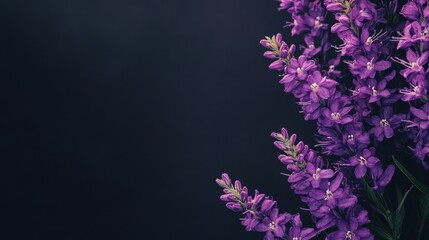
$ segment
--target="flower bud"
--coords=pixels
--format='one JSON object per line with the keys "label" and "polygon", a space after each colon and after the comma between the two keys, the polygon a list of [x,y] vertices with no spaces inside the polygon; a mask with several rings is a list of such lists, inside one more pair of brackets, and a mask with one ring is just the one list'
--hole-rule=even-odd
{"label": "flower bud", "polygon": [[273,59],[277,58],[277,56],[275,52],[271,51],[267,51],[263,53],[264,57],[271,59]]}
{"label": "flower bud", "polygon": [[289,140],[290,141],[290,145],[294,145],[294,144],[296,140],[297,136],[296,134],[292,134]]}
{"label": "flower bud", "polygon": [[230,186],[231,184],[231,180],[228,174],[226,173],[224,173],[221,175],[223,180],[227,186]]}
{"label": "flower bud", "polygon": [[260,39],[260,43],[263,47],[267,48],[271,48],[271,42],[269,40],[265,39],[261,40]]}
{"label": "flower bud", "polygon": [[283,155],[279,155],[278,160],[279,158],[280,162],[286,165],[290,164],[294,162],[294,158],[290,156],[288,156],[281,154]]}
{"label": "flower bud", "polygon": [[281,46],[282,42],[282,36],[279,32],[276,36],[275,40],[277,45],[277,46]]}
{"label": "flower bud", "polygon": [[238,191],[240,192],[242,189],[242,185],[240,181],[238,180],[236,180],[234,184],[234,188]]}
{"label": "flower bud", "polygon": [[283,151],[287,149],[286,148],[285,145],[281,142],[279,141],[275,141],[274,144],[276,147]]}
{"label": "flower bud", "polygon": [[223,201],[227,202],[234,201],[236,200],[236,196],[233,194],[224,194],[220,196],[220,199]]}
{"label": "flower bud", "polygon": [[274,61],[274,62],[269,65],[269,69],[274,70],[278,70],[278,71],[283,69],[284,65],[283,61],[279,59],[279,60]]}
{"label": "flower bud", "polygon": [[242,208],[240,204],[238,203],[232,202],[228,202],[226,205],[227,208],[235,212],[238,212],[242,210]]}

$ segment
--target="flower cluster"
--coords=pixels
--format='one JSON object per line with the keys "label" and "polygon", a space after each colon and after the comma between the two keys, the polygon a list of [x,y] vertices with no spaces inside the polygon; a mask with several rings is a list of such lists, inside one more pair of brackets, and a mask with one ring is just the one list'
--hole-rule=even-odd
{"label": "flower cluster", "polygon": [[[395,168],[391,161],[391,155],[386,157],[385,146],[395,146],[402,153],[407,152],[418,160],[425,168],[429,170],[429,104],[428,100],[429,16],[429,2],[425,0],[410,0],[401,7],[398,0],[387,1],[355,0],[280,0],[279,10],[286,11],[292,19],[285,24],[291,28],[291,35],[300,35],[304,40],[305,46],[288,45],[281,34],[263,39],[259,43],[267,49],[263,55],[272,61],[268,68],[280,72],[279,83],[283,85],[285,93],[291,93],[297,100],[306,121],[316,121],[319,155],[302,142],[296,143],[296,134],[289,136],[285,129],[271,135],[276,139],[275,146],[284,152],[278,157],[288,171],[288,183],[306,206],[315,224],[315,229],[300,230],[300,220],[288,213],[279,214],[274,201],[256,191],[255,197],[247,197],[247,188],[233,187],[229,179],[224,176],[218,183],[226,193],[220,198],[227,202],[227,208],[245,213],[242,223],[248,231],[266,232],[266,239],[301,239],[289,236],[296,233],[309,232],[303,239],[309,239],[323,232],[328,240],[341,239],[374,239],[373,235],[366,226],[370,222],[367,209],[363,207],[372,198],[363,194],[363,189],[375,192],[376,197],[382,194],[394,175]],[[293,224],[289,230],[285,226],[289,223]]]}
{"label": "flower cluster", "polygon": [[405,120],[406,124],[404,130],[410,139],[409,147],[416,158],[421,161],[422,165],[429,170],[429,160],[426,158],[429,153],[429,138],[428,134],[429,108],[427,101],[428,84],[427,80],[429,68],[427,67],[429,52],[429,6],[426,1],[415,1],[409,0],[402,8],[400,13],[407,19],[406,24],[402,31],[398,32],[398,36],[392,37],[397,43],[397,49],[401,50],[405,53],[405,57],[395,57],[392,59],[403,67],[399,74],[406,80],[407,84],[404,88],[400,89],[401,99],[410,104],[410,111]]}
{"label": "flower cluster", "polygon": [[[280,133],[272,133],[272,136],[277,139],[274,144],[285,153],[279,156],[279,160],[283,163],[290,172],[288,180],[295,193],[301,197],[301,200],[307,204],[311,214],[315,220],[317,229],[323,231],[339,224],[344,227],[328,235],[327,239],[341,239],[336,237],[345,229],[345,234],[341,235],[344,239],[348,236],[355,236],[361,239],[374,239],[368,229],[362,226],[369,222],[366,211],[358,204],[357,198],[351,191],[350,187],[347,183],[343,174],[335,171],[326,167],[325,161],[306,145],[301,141],[295,144],[296,138],[295,134],[289,136],[287,129],[282,129]],[[354,226],[343,224],[357,219],[358,224]]]}
{"label": "flower cluster", "polygon": [[[298,57],[294,58],[295,46],[288,47],[279,33],[274,37],[261,40],[261,45],[269,49],[264,55],[276,60],[270,65],[270,69],[284,72],[280,83],[284,85],[285,92],[291,93],[299,99],[298,104],[302,106],[305,120],[317,120],[320,146],[324,154],[337,156],[340,164],[355,167],[355,178],[363,178],[368,168],[372,171],[370,176],[381,176],[383,172],[382,164],[378,159],[373,163],[367,161],[363,156],[363,152],[369,152],[371,143],[382,141],[393,137],[394,129],[398,128],[404,114],[394,114],[390,105],[396,101],[392,95],[394,91],[386,88],[387,83],[395,76],[394,70],[388,74],[381,72],[390,67],[390,62],[382,59],[379,50],[383,48],[382,44],[378,42],[386,34],[379,31],[369,37],[369,32],[375,30],[374,22],[384,22],[375,9],[375,5],[367,1],[355,1],[353,5],[337,2],[331,2],[325,1],[328,11],[335,12],[335,17],[339,22],[332,26],[332,32],[336,33],[343,42],[337,49],[340,53],[330,61],[334,63],[325,70],[316,58],[312,58],[304,53]],[[290,12],[294,21],[292,34],[297,34],[294,28],[303,29],[309,29],[306,24],[313,21],[311,17],[316,6],[322,9],[316,12],[324,13],[319,1],[309,2],[303,1],[281,1],[280,8]],[[355,88],[350,96],[345,92],[339,90],[344,88],[334,78],[342,72],[334,67],[344,57],[352,58],[346,61],[354,78]],[[374,78],[376,73],[383,76],[382,80],[378,81]],[[378,178],[373,178],[373,186],[377,189]],[[310,30],[304,37],[314,34]],[[317,34],[327,34],[326,32],[318,31]],[[355,159],[361,159],[357,165]]]}

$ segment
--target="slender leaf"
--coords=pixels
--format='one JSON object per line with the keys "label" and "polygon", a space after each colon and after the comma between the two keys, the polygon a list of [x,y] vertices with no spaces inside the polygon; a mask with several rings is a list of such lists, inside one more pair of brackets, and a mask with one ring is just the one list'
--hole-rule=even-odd
{"label": "slender leaf", "polygon": [[428,220],[429,214],[429,195],[426,194],[421,198],[420,203],[420,210],[422,211],[419,211],[420,215],[419,221],[420,225],[418,229],[418,236],[417,240],[422,239],[421,237],[422,231],[426,221]]}
{"label": "slender leaf", "polygon": [[[404,205],[405,200],[413,187],[412,185],[411,188],[407,191],[403,197],[402,198],[402,193],[400,193],[397,195],[401,198],[398,198],[398,202],[399,204],[397,208],[394,212],[392,218],[393,216],[393,226],[394,238],[399,240],[402,232],[402,224],[405,216],[405,212]],[[397,190],[400,192],[400,189]]]}
{"label": "slender leaf", "polygon": [[423,193],[427,195],[429,195],[429,187],[422,183],[413,176],[394,156],[392,156],[393,160],[397,166],[401,171],[411,182],[417,188]]}
{"label": "slender leaf", "polygon": [[368,227],[371,231],[371,232],[380,237],[387,240],[394,240],[394,239],[391,234],[382,228],[379,227],[375,225],[369,225]]}

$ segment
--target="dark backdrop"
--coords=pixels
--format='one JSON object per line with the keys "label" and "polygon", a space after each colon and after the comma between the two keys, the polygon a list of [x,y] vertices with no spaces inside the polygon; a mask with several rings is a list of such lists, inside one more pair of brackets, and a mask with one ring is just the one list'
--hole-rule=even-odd
{"label": "dark backdrop", "polygon": [[263,36],[288,31],[282,28],[287,17],[285,13],[277,11],[277,2],[269,0],[248,1],[242,0],[221,0],[217,1],[185,0],[144,1],[134,0],[48,0],[26,1],[15,0],[0,2],[0,107],[1,148],[0,155],[0,239],[204,239],[262,239],[262,234],[245,232],[239,221],[240,216],[226,209],[219,199],[221,191],[214,181],[223,171],[240,180],[251,189],[255,188],[278,199],[282,210],[298,212],[298,200],[290,191],[285,177],[280,174],[284,169],[277,159],[278,152],[272,144],[270,133],[284,127],[299,134],[308,144],[313,145],[314,124],[303,122],[293,98],[283,93],[277,74],[266,69],[270,62],[262,57],[263,49],[258,43]]}

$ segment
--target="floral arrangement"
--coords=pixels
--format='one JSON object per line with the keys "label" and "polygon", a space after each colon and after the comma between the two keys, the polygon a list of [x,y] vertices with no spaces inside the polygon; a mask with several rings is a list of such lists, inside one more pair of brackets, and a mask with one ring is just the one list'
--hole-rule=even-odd
{"label": "floral arrangement", "polygon": [[[428,185],[429,149],[428,57],[429,53],[429,0],[387,1],[353,0],[280,0],[279,10],[286,11],[290,17],[285,27],[291,28],[291,34],[303,37],[305,45],[286,44],[281,34],[261,40],[260,44],[268,50],[263,55],[273,61],[268,68],[279,72],[284,91],[293,94],[301,108],[305,120],[317,122],[317,151],[297,139],[297,135],[288,133],[286,129],[271,134],[275,140],[274,144],[282,153],[279,157],[280,162],[286,166],[288,183],[304,205],[302,209],[310,215],[314,223],[313,227],[304,227],[299,213],[281,212],[273,198],[257,191],[252,196],[239,180],[233,181],[225,173],[215,182],[224,189],[220,199],[225,202],[228,209],[242,214],[241,222],[245,230],[265,233],[265,240],[280,239],[296,240],[319,239],[337,240],[344,239],[426,239],[424,233],[429,214],[429,189]],[[403,235],[405,221],[414,229]],[[407,205],[417,206],[417,211],[405,210]]]}

